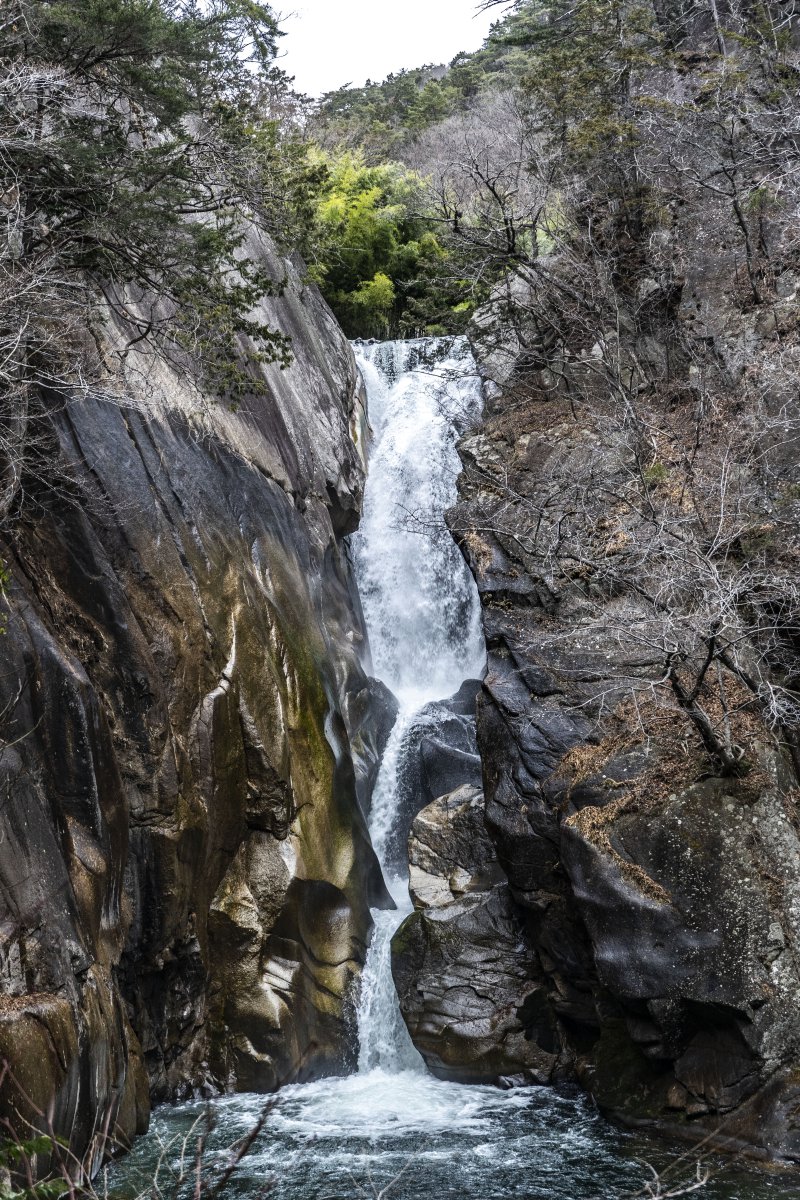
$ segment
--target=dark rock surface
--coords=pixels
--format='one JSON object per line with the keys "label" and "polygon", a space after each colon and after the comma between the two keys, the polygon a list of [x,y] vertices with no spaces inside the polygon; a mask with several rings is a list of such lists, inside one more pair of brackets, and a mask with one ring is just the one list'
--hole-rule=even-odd
{"label": "dark rock surface", "polygon": [[410,888],[416,911],[404,921],[392,942],[392,967],[403,1015],[414,1043],[435,1076],[462,1082],[515,1084],[550,1082],[558,1066],[561,1044],[556,1018],[519,910],[514,903],[485,827],[482,792],[467,785],[425,807],[416,817],[409,841]]}
{"label": "dark rock surface", "polygon": [[397,815],[385,852],[388,863],[398,868],[405,869],[407,843],[413,820],[419,811],[438,797],[467,784],[478,788],[481,784],[481,765],[477,747],[475,718],[477,697],[481,686],[478,680],[467,680],[453,697],[425,705],[416,715],[404,737],[400,770],[398,776]]}
{"label": "dark rock surface", "polygon": [[[563,1045],[562,1060],[611,1116],[699,1140],[709,1134],[720,1146],[800,1161],[800,1132],[795,1105],[800,1049],[800,967],[794,949],[800,915],[800,840],[796,812],[797,780],[792,761],[749,707],[741,735],[753,767],[740,777],[715,775],[692,728],[674,711],[648,713],[648,726],[596,698],[623,692],[629,669],[625,643],[609,617],[610,634],[604,639],[571,604],[568,593],[558,595],[502,534],[468,533],[472,504],[486,529],[485,499],[469,478],[472,463],[481,482],[499,460],[518,464],[515,487],[533,489],[547,450],[519,465],[521,421],[538,428],[536,401],[516,409],[513,441],[498,400],[479,434],[464,441],[463,505],[450,518],[473,567],[482,596],[490,665],[478,705],[478,740],[483,762],[486,825],[529,937],[528,970],[541,973]],[[554,434],[555,408],[548,406],[548,439],[581,441],[569,420]]]}
{"label": "dark rock surface", "polygon": [[33,485],[1,553],[12,575],[0,686],[2,725],[0,832],[0,1058],[9,1064],[0,1104],[9,1117],[23,1091],[40,1110],[53,1101],[55,1128],[81,1155],[108,1131],[124,1141],[148,1122],[149,1101],[228,1087],[259,1089],[345,1067],[352,1059],[347,1007],[351,983],[363,962],[372,906],[386,897],[363,817],[392,706],[385,696],[379,726],[372,726],[374,685],[364,675],[365,637],[340,536],[355,527],[362,497],[364,417],[351,350],[316,290],[303,286],[296,266],[256,247],[277,278],[288,272],[289,289],[269,304],[267,319],[293,337],[295,361],[291,369],[262,368],[267,389],[233,411],[193,392],[178,372],[133,350],[128,358],[129,403],[75,402],[54,415],[48,470],[53,486]]}
{"label": "dark rock surface", "polygon": [[[556,1021],[560,1065],[587,1087],[603,1110],[622,1120],[768,1157],[800,1162],[800,959],[800,855],[798,719],[798,416],[797,229],[786,207],[762,223],[758,287],[743,284],[742,230],[727,199],[687,184],[689,170],[707,169],[712,140],[665,148],[643,138],[639,163],[661,206],[635,230],[587,179],[578,180],[570,237],[533,262],[527,283],[517,278],[474,334],[488,388],[484,424],[461,440],[460,502],[448,519],[481,591],[489,664],[476,712],[488,833],[526,939],[514,967],[540,983]],[[489,917],[469,893],[448,902],[443,883],[421,881],[416,895],[447,902],[412,918],[398,952],[405,1007],[432,1062],[438,1052],[451,1071],[472,1069],[473,1048],[448,1041],[448,1030],[471,1012],[456,990],[457,965],[485,955]],[[703,107],[714,48],[701,30],[682,69],[645,80],[667,111],[679,93]],[[553,1051],[549,1026],[539,1049]],[[518,327],[505,327],[516,304]]]}
{"label": "dark rock surface", "polygon": [[[800,825],[797,818],[798,781],[790,746],[761,718],[752,695],[737,695],[734,733],[748,766],[740,772],[719,770],[686,714],[660,699],[657,681],[638,712],[631,701],[648,666],[640,642],[626,641],[626,625],[637,621],[635,600],[585,587],[579,570],[559,576],[551,560],[537,560],[529,524],[552,477],[623,479],[625,447],[551,387],[544,370],[504,380],[505,393],[494,389],[483,426],[462,441],[461,502],[448,518],[481,590],[490,667],[478,703],[478,741],[483,763],[485,823],[528,941],[518,968],[541,980],[562,1049],[559,1062],[587,1087],[605,1111],[629,1124],[641,1124],[763,1156],[800,1161],[797,1091],[800,1074],[800,964],[795,953],[800,917]],[[441,1018],[436,1030],[423,1023],[424,1003],[414,995],[413,970],[438,1012],[454,981],[450,963],[483,955],[487,937],[467,898],[457,901],[458,951],[446,950],[430,916],[411,918],[400,977],[422,1044],[450,1046]],[[753,335],[755,316],[720,305],[720,271],[705,281],[697,269],[686,286],[703,312],[715,311],[714,349],[737,379],[744,342],[753,347],[748,379],[769,371],[768,344]],[[461,1045],[447,1068],[456,1074],[472,1064],[472,1051]],[[539,1049],[553,1051],[549,1026]],[[662,414],[653,400],[648,419],[658,422]],[[618,554],[620,543],[609,543],[606,554]],[[669,322],[659,333],[669,345]]]}
{"label": "dark rock surface", "polygon": [[370,816],[372,796],[386,744],[396,721],[399,707],[396,697],[382,681],[371,677],[366,679],[363,688],[347,695],[347,723],[349,728],[354,731],[351,744],[354,755],[357,794],[365,820]]}

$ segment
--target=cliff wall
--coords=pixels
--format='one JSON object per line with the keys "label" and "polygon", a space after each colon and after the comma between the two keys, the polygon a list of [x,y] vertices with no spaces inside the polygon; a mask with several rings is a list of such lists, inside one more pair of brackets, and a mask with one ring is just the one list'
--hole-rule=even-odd
{"label": "cliff wall", "polygon": [[[725,71],[704,33],[644,88],[652,102],[637,151],[638,197],[603,197],[604,180],[576,182],[561,248],[548,245],[473,329],[489,397],[482,426],[462,441],[461,503],[448,517],[480,589],[490,666],[476,707],[484,789],[482,811],[456,794],[418,816],[410,844],[412,867],[434,877],[417,889],[415,912],[396,938],[394,967],[406,1019],[432,1070],[449,1077],[546,1083],[578,1078],[607,1112],[622,1120],[761,1155],[798,1161],[800,838],[798,816],[798,340],[797,297],[800,274],[793,193],[758,209],[769,156],[757,145],[737,176],[737,186],[754,198],[746,212],[714,180],[729,178],[710,81]],[[734,120],[724,128],[744,140],[752,126]]]}
{"label": "cliff wall", "polygon": [[[262,386],[235,411],[195,391],[181,369],[133,348],[127,353],[125,401],[60,404],[38,432],[36,480],[21,480],[18,509],[2,552],[10,574],[0,676],[3,746],[0,762],[0,1058],[6,1065],[0,1099],[3,1114],[15,1123],[52,1105],[54,1130],[96,1164],[107,1136],[124,1141],[147,1124],[150,1101],[226,1087],[261,1089],[340,1068],[352,1058],[347,997],[365,955],[370,904],[381,903],[384,888],[360,809],[375,768],[381,734],[370,726],[365,635],[342,536],[357,524],[364,478],[365,417],[351,348],[316,290],[303,285],[298,265],[256,244],[250,250],[287,287],[261,314],[293,340],[292,367],[249,365]],[[120,350],[123,334],[108,323],[98,336],[107,353]]]}

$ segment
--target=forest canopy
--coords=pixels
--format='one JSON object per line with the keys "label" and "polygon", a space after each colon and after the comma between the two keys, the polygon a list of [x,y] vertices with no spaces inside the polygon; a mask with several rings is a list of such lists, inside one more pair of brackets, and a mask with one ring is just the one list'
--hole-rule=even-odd
{"label": "forest canopy", "polygon": [[417,151],[424,134],[479,102],[499,79],[521,72],[521,53],[509,42],[491,39],[477,55],[459,55],[448,68],[405,72],[383,84],[333,93],[316,106],[297,96],[278,64],[281,30],[270,6],[247,0],[10,0],[0,23],[2,199],[9,231],[0,296],[3,383],[10,403],[25,412],[33,399],[116,387],[84,335],[103,307],[121,323],[128,345],[146,342],[182,360],[198,386],[233,404],[257,384],[242,364],[239,339],[246,337],[254,361],[289,363],[292,347],[259,316],[259,301],[282,287],[246,251],[247,242],[266,234],[285,252],[299,252],[349,335],[380,337],[461,330],[494,281],[491,270],[469,278],[453,255],[450,216],[443,216],[431,190],[431,163]]}

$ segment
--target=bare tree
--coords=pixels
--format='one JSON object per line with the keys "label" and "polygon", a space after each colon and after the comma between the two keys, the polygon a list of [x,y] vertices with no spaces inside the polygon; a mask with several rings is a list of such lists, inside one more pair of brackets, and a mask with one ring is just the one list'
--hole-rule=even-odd
{"label": "bare tree", "polygon": [[523,97],[514,91],[491,91],[466,111],[451,116],[417,139],[407,156],[410,165],[426,178],[425,213],[437,226],[439,237],[451,254],[441,269],[462,280],[479,296],[511,276],[530,282],[534,265],[551,242],[551,226],[560,219],[554,188],[554,163],[545,150],[543,139],[535,130]]}

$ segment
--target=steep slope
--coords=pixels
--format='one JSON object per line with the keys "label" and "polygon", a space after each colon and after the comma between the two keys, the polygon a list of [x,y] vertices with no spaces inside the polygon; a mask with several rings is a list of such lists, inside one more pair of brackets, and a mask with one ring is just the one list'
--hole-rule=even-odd
{"label": "steep slope", "polygon": [[[552,1023],[559,1029],[560,1070],[574,1072],[606,1110],[631,1123],[652,1123],[698,1140],[710,1133],[719,1144],[797,1160],[800,1155],[796,1108],[800,974],[796,953],[800,891],[800,841],[796,808],[799,787],[791,731],[767,720],[753,690],[723,665],[698,692],[698,703],[718,732],[727,728],[742,768],[727,770],[708,751],[697,724],[669,692],[669,652],[643,617],[634,582],[608,596],[590,582],[602,557],[621,555],[642,531],[624,524],[628,448],[591,414],[536,384],[527,370],[523,384],[491,402],[481,431],[463,442],[462,506],[450,517],[481,589],[490,666],[478,707],[478,739],[483,761],[486,824],[527,929],[533,953],[519,944],[519,966],[549,994],[544,1050],[553,1052]],[[699,272],[687,283],[685,304],[714,318],[709,341],[735,379],[771,371],[774,337],[756,333],[764,314],[755,309],[742,320],[710,277]],[[610,502],[593,514],[600,549],[575,576],[554,574],[533,548],[531,527],[547,506],[567,537],[579,490],[585,498],[598,477]],[[794,521],[795,501],[781,487],[774,499],[775,529]],[[656,400],[646,408],[649,427],[663,429],[665,411]],[[672,438],[669,468],[678,477],[685,447]],[[755,646],[740,642],[741,663],[764,662]],[[671,613],[669,634],[677,641],[685,611]],[[695,665],[687,656],[680,668],[687,683]],[[779,451],[791,466],[793,449],[784,443]],[[687,564],[672,560],[674,579]]]}
{"label": "steep slope", "polygon": [[[295,361],[288,370],[250,365],[268,385],[234,412],[189,388],[179,369],[132,349],[127,361],[126,403],[75,402],[55,411],[40,444],[51,484],[27,495],[3,552],[11,577],[0,683],[3,730],[0,859],[0,1060],[7,1062],[1,1109],[13,1122],[53,1103],[54,1130],[97,1162],[108,1136],[124,1140],[147,1124],[149,1101],[221,1086],[268,1090],[283,1082],[341,1068],[353,1054],[347,1031],[347,995],[363,961],[372,905],[383,901],[383,886],[356,794],[366,801],[382,733],[370,724],[368,651],[342,536],[357,524],[363,484],[365,419],[352,351],[316,290],[304,286],[296,264],[253,242],[251,258],[289,286],[260,315],[292,338]],[[109,324],[101,335],[110,346],[117,336]]]}

